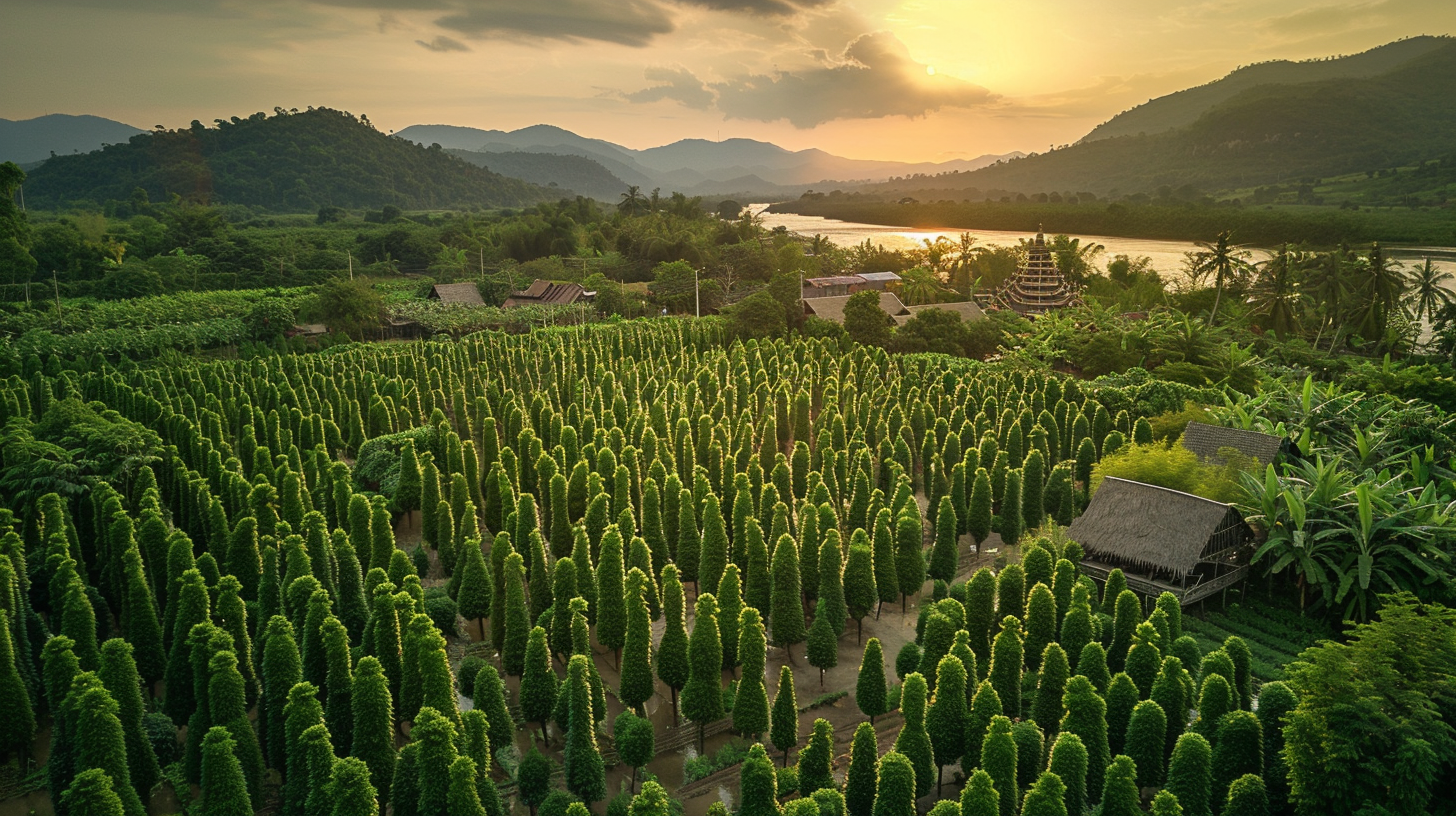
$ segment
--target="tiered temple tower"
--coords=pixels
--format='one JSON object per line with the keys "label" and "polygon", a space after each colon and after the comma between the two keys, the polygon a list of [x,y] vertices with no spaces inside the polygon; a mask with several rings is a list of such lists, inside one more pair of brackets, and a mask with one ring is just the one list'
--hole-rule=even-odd
{"label": "tiered temple tower", "polygon": [[1043,233],[1039,230],[1033,242],[1029,244],[1025,260],[1014,277],[995,295],[1002,305],[1023,315],[1037,315],[1081,302],[1079,295],[1060,272],[1045,241]]}

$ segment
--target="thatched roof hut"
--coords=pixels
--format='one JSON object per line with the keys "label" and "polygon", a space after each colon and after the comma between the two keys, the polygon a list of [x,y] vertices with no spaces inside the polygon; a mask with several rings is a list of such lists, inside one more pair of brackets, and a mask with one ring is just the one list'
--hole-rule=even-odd
{"label": "thatched roof hut", "polygon": [[1254,534],[1235,507],[1168,488],[1112,477],[1104,478],[1085,512],[1068,527],[1067,536],[1081,544],[1087,555],[1099,561],[1148,573],[1167,573],[1182,581],[1202,563],[1227,562]]}
{"label": "thatched roof hut", "polygon": [[451,284],[434,284],[428,297],[446,304],[473,305],[481,306],[485,305],[476,283],[455,283]]}
{"label": "thatched roof hut", "polygon": [[1282,441],[1279,437],[1257,432],[1211,425],[1191,420],[1184,433],[1182,443],[1184,447],[1197,455],[1200,460],[1207,463],[1224,464],[1226,460],[1219,453],[1220,449],[1231,448],[1243,455],[1256,460],[1261,468],[1273,462],[1280,452]]}

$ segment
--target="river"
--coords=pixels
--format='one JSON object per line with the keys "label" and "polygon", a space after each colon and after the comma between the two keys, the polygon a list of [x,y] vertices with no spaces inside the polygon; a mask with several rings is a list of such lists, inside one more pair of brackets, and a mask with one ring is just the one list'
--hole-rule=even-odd
{"label": "river", "polygon": [[[927,230],[848,222],[816,216],[765,212],[768,204],[752,204],[749,209],[761,215],[763,225],[771,229],[781,225],[790,231],[810,236],[820,233],[840,247],[855,246],[868,240],[892,250],[924,248],[924,241],[944,237],[958,244],[961,233],[974,235],[979,246],[1016,246],[1019,239],[1034,237],[1034,233],[975,229]],[[1073,235],[1085,245],[1089,242],[1100,244],[1106,249],[1097,262],[1100,267],[1117,255],[1149,257],[1153,268],[1166,278],[1181,278],[1186,253],[1199,249],[1193,242],[1104,236]],[[1437,267],[1456,273],[1456,248],[1427,247],[1418,249],[1387,248],[1389,255],[1402,260],[1409,269],[1419,265],[1424,257],[1431,257]],[[1260,261],[1270,256],[1268,250],[1254,249],[1253,260]],[[1048,234],[1056,234],[1055,225],[1046,225]]]}

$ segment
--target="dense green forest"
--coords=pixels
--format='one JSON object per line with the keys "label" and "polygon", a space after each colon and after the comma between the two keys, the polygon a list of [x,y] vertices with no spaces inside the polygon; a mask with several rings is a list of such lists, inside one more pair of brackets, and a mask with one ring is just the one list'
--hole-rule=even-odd
{"label": "dense green forest", "polygon": [[1190,125],[1210,109],[1251,88],[1270,85],[1301,85],[1320,81],[1375,77],[1388,72],[1450,43],[1450,37],[1417,36],[1389,43],[1358,54],[1297,61],[1275,60],[1242,66],[1217,80],[1160,97],[1117,115],[1093,129],[1082,141],[1092,141],[1123,136],[1152,135]]}
{"label": "dense green forest", "polygon": [[58,209],[88,201],[93,206],[132,200],[138,189],[154,200],[166,201],[175,195],[192,204],[233,204],[284,212],[314,211],[321,207],[374,208],[506,207],[537,203],[555,195],[540,187],[481,169],[437,149],[425,148],[380,133],[363,117],[325,108],[304,111],[276,109],[273,116],[259,113],[206,126],[195,120],[189,128],[147,133],[91,153],[55,157],[32,171],[25,190],[29,206]]}
{"label": "dense green forest", "polygon": [[1456,81],[1456,41],[1448,43],[1376,77],[1335,79],[1290,85],[1269,84],[1251,87],[1216,105],[1190,124],[1168,133],[1122,136],[1081,143],[959,175],[962,187],[1009,189],[1025,193],[1071,189],[1092,191],[1100,195],[1150,192],[1159,187],[1191,185],[1207,190],[1247,187],[1403,166],[1448,155],[1456,148],[1451,136],[1456,120],[1456,99],[1447,91]]}

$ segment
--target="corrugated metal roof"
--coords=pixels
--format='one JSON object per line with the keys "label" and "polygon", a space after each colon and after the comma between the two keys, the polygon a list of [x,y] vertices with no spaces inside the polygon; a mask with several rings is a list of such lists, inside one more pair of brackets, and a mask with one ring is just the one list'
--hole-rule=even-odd
{"label": "corrugated metal roof", "polygon": [[509,307],[530,304],[569,305],[589,296],[584,287],[576,283],[560,283],[537,279],[525,290],[514,293],[503,305]]}
{"label": "corrugated metal roof", "polygon": [[858,274],[859,277],[868,282],[893,282],[900,281],[901,277],[897,273],[891,272],[867,272]]}
{"label": "corrugated metal roof", "polygon": [[811,286],[819,287],[823,287],[843,285],[853,285],[866,282],[865,279],[857,275],[848,275],[846,276],[833,276],[810,278],[805,278],[804,283]]}

